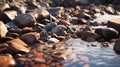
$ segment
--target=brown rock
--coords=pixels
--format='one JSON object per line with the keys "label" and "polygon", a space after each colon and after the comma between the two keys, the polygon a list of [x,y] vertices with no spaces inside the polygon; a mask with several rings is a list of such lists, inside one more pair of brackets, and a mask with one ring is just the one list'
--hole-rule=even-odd
{"label": "brown rock", "polygon": [[8,31],[7,28],[1,20],[0,22],[0,37],[5,37]]}
{"label": "brown rock", "polygon": [[12,57],[6,56],[0,56],[0,67],[15,67],[16,63],[15,61]]}
{"label": "brown rock", "polygon": [[25,43],[29,44],[33,44],[34,43],[40,38],[40,34],[36,32],[29,32],[31,33],[27,33],[20,36],[20,40],[21,38]]}
{"label": "brown rock", "polygon": [[36,22],[36,20],[34,16],[30,14],[21,14],[23,15],[18,15],[15,19],[16,23],[21,27],[30,27],[34,26],[34,25]]}
{"label": "brown rock", "polygon": [[116,53],[120,54],[120,39],[119,39],[115,41],[115,45],[114,45],[113,49]]}
{"label": "brown rock", "polygon": [[20,53],[25,52],[23,53],[28,53],[30,50],[24,46],[26,46],[26,45],[22,40],[18,39],[15,39],[7,42],[8,46],[8,52],[13,54]]}
{"label": "brown rock", "polygon": [[109,20],[107,26],[108,27],[110,27],[116,29],[120,34],[120,18],[116,18]]}
{"label": "brown rock", "polygon": [[95,38],[94,39],[101,37],[95,33],[94,33],[90,31],[80,31],[82,30],[76,32],[76,34],[77,36],[81,38],[81,39],[86,41],[91,38]]}
{"label": "brown rock", "polygon": [[22,32],[25,33],[32,32],[32,27],[26,27],[22,29]]}
{"label": "brown rock", "polygon": [[6,3],[0,2],[0,11],[2,11],[6,9],[7,8],[9,8],[9,5]]}
{"label": "brown rock", "polygon": [[66,26],[69,26],[71,24],[66,20],[59,19],[59,20],[58,24],[62,24]]}

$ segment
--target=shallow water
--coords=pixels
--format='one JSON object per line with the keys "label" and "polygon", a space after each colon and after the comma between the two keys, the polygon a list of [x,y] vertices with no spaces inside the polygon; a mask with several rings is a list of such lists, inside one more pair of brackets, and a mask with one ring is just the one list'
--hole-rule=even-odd
{"label": "shallow water", "polygon": [[[66,61],[64,63],[64,67],[120,67],[120,56],[116,54],[113,50],[113,44],[115,43],[111,43],[109,47],[105,47],[101,46],[101,44],[97,42],[86,42],[80,39],[70,39],[66,42],[67,46],[67,50],[69,51],[67,57]],[[96,45],[96,47],[92,46],[91,45],[91,44]]]}

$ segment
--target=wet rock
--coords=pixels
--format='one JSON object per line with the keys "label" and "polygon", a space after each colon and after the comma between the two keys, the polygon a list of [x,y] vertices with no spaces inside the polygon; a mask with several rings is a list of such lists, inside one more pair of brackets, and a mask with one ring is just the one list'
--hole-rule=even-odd
{"label": "wet rock", "polygon": [[6,9],[7,10],[13,10],[17,11],[17,14],[20,15],[21,14],[25,14],[27,9],[24,5],[24,3],[21,4],[17,2],[13,2],[17,4],[11,4],[10,8]]}
{"label": "wet rock", "polygon": [[95,30],[95,34],[96,33],[101,36],[106,40],[110,40],[116,38],[118,38],[118,34],[119,36],[118,31],[114,30],[116,29],[110,28],[98,28]]}
{"label": "wet rock", "polygon": [[17,17],[17,12],[13,10],[9,11],[5,11],[2,13],[0,13],[0,20],[4,22],[5,23],[12,22],[13,18],[14,20],[16,15]]}
{"label": "wet rock", "polygon": [[58,43],[60,41],[58,39],[54,38],[49,38],[48,41],[48,43]]}
{"label": "wet rock", "polygon": [[61,17],[61,14],[64,13],[64,8],[62,7],[55,7],[48,9],[48,12],[52,15],[56,17]]}
{"label": "wet rock", "polygon": [[6,56],[0,56],[0,61],[1,59],[0,64],[0,66],[3,67],[15,67],[16,63],[14,59],[12,57]]}
{"label": "wet rock", "polygon": [[0,2],[0,11],[6,10],[4,9],[11,7],[6,3]]}
{"label": "wet rock", "polygon": [[12,33],[8,32],[6,36],[9,37],[16,38],[20,36],[18,33]]}
{"label": "wet rock", "polygon": [[6,43],[8,41],[12,40],[14,38],[10,37],[0,37],[0,43]]}
{"label": "wet rock", "polygon": [[0,22],[0,37],[5,37],[8,31],[7,28],[1,20]]}
{"label": "wet rock", "polygon": [[70,23],[75,24],[80,24],[78,18],[79,17],[71,17],[70,22]]}
{"label": "wet rock", "polygon": [[51,33],[54,33],[58,35],[59,36],[63,36],[67,34],[66,30],[67,30],[66,26],[62,25],[59,25],[57,26],[53,29],[52,29]]}
{"label": "wet rock", "polygon": [[35,61],[37,63],[45,63],[46,62],[45,59],[41,58],[34,58],[33,61]]}
{"label": "wet rock", "polygon": [[23,27],[31,27],[35,25],[36,21],[35,17],[33,15],[29,14],[25,13],[27,14],[22,14],[17,16],[15,19],[16,22],[14,22],[18,24],[18,26]]}
{"label": "wet rock", "polygon": [[32,31],[35,32],[40,32],[44,29],[40,26],[34,26]]}
{"label": "wet rock", "polygon": [[40,36],[43,37],[47,37],[49,35],[47,31],[45,30],[44,30],[40,32]]}
{"label": "wet rock", "polygon": [[91,16],[89,14],[82,12],[78,14],[78,18],[85,18],[87,20],[91,19]]}
{"label": "wet rock", "polygon": [[23,34],[24,33],[28,33],[33,31],[32,27],[26,27],[22,29]]}
{"label": "wet rock", "polygon": [[47,23],[49,24],[45,25],[44,29],[45,27],[46,31],[50,31],[57,26],[57,23],[53,22],[50,22],[52,23]]}
{"label": "wet rock", "polygon": [[79,30],[81,31],[77,31],[75,34],[83,40],[88,41],[97,41],[95,39],[99,38],[100,36],[95,33],[94,33],[90,31],[83,31]]}
{"label": "wet rock", "polygon": [[41,8],[36,11],[38,14],[38,19],[43,18],[45,18],[49,16],[49,12],[46,10],[42,8]]}
{"label": "wet rock", "polygon": [[20,39],[24,41],[24,42],[28,44],[32,44],[36,42],[40,37],[40,34],[36,32],[29,32],[31,33],[27,33],[20,36]]}
{"label": "wet rock", "polygon": [[116,39],[113,49],[116,53],[120,54],[120,39],[118,39],[117,41]]}
{"label": "wet rock", "polygon": [[8,22],[6,25],[8,29],[12,29],[10,28],[15,29],[21,29],[19,27],[12,22]]}
{"label": "wet rock", "polygon": [[41,7],[38,2],[34,1],[26,1],[26,2],[28,6],[27,8],[30,9],[37,9]]}
{"label": "wet rock", "polygon": [[9,53],[13,54],[24,53],[28,53],[30,51],[26,46],[25,48],[26,45],[22,40],[18,39],[13,39],[15,40],[8,41],[7,44],[8,45],[7,49]]}
{"label": "wet rock", "polygon": [[44,8],[48,9],[50,6],[47,2],[41,2],[39,3],[42,8]]}
{"label": "wet rock", "polygon": [[112,19],[108,21],[107,27],[110,27],[116,29],[120,34],[120,27],[119,29],[120,23],[120,22],[119,18],[114,18],[116,19]]}
{"label": "wet rock", "polygon": [[70,22],[66,20],[59,19],[59,20],[58,24],[65,25],[65,26],[69,26],[70,24]]}

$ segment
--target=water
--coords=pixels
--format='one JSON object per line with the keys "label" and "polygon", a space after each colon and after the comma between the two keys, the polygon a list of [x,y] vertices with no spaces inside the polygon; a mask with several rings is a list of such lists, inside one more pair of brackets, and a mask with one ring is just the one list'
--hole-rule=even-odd
{"label": "water", "polygon": [[[120,56],[116,54],[113,50],[113,44],[115,43],[111,43],[109,47],[105,47],[101,46],[101,44],[97,42],[86,42],[80,39],[70,39],[66,42],[67,48],[67,49],[69,52],[67,56],[67,58],[64,64],[64,67],[120,67]],[[95,47],[90,45],[93,44],[97,46]]]}

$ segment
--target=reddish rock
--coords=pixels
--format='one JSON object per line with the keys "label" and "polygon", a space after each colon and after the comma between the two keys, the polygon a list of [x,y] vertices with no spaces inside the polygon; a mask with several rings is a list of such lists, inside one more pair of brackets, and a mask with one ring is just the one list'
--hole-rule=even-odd
{"label": "reddish rock", "polygon": [[63,24],[61,25],[69,26],[70,24],[70,22],[66,20],[59,19],[58,25],[59,24]]}
{"label": "reddish rock", "polygon": [[15,61],[12,57],[6,56],[0,56],[0,67],[15,67],[16,63]]}
{"label": "reddish rock", "polygon": [[107,26],[108,27],[110,27],[116,29],[120,34],[120,18],[116,18],[109,20]]}
{"label": "reddish rock", "polygon": [[1,20],[0,22],[0,37],[5,37],[8,31],[7,28]]}
{"label": "reddish rock", "polygon": [[15,54],[18,53],[24,53],[22,52],[27,53],[30,51],[26,46],[25,48],[26,44],[24,42],[19,39],[15,39],[7,42],[8,47],[7,48],[9,49],[7,49],[9,53]]}
{"label": "reddish rock", "polygon": [[27,33],[20,36],[20,39],[24,41],[24,42],[28,44],[32,44],[36,42],[40,37],[40,34],[36,32],[29,32],[31,33]]}
{"label": "reddish rock", "polygon": [[36,20],[34,16],[30,14],[29,14],[25,13],[27,14],[22,14],[17,16],[15,19],[16,23],[21,27],[30,27],[34,26],[34,25],[36,22]]}
{"label": "reddish rock", "polygon": [[81,38],[81,39],[86,41],[90,38],[94,38],[95,39],[101,37],[95,33],[94,33],[90,31],[77,31],[76,34],[77,36]]}

